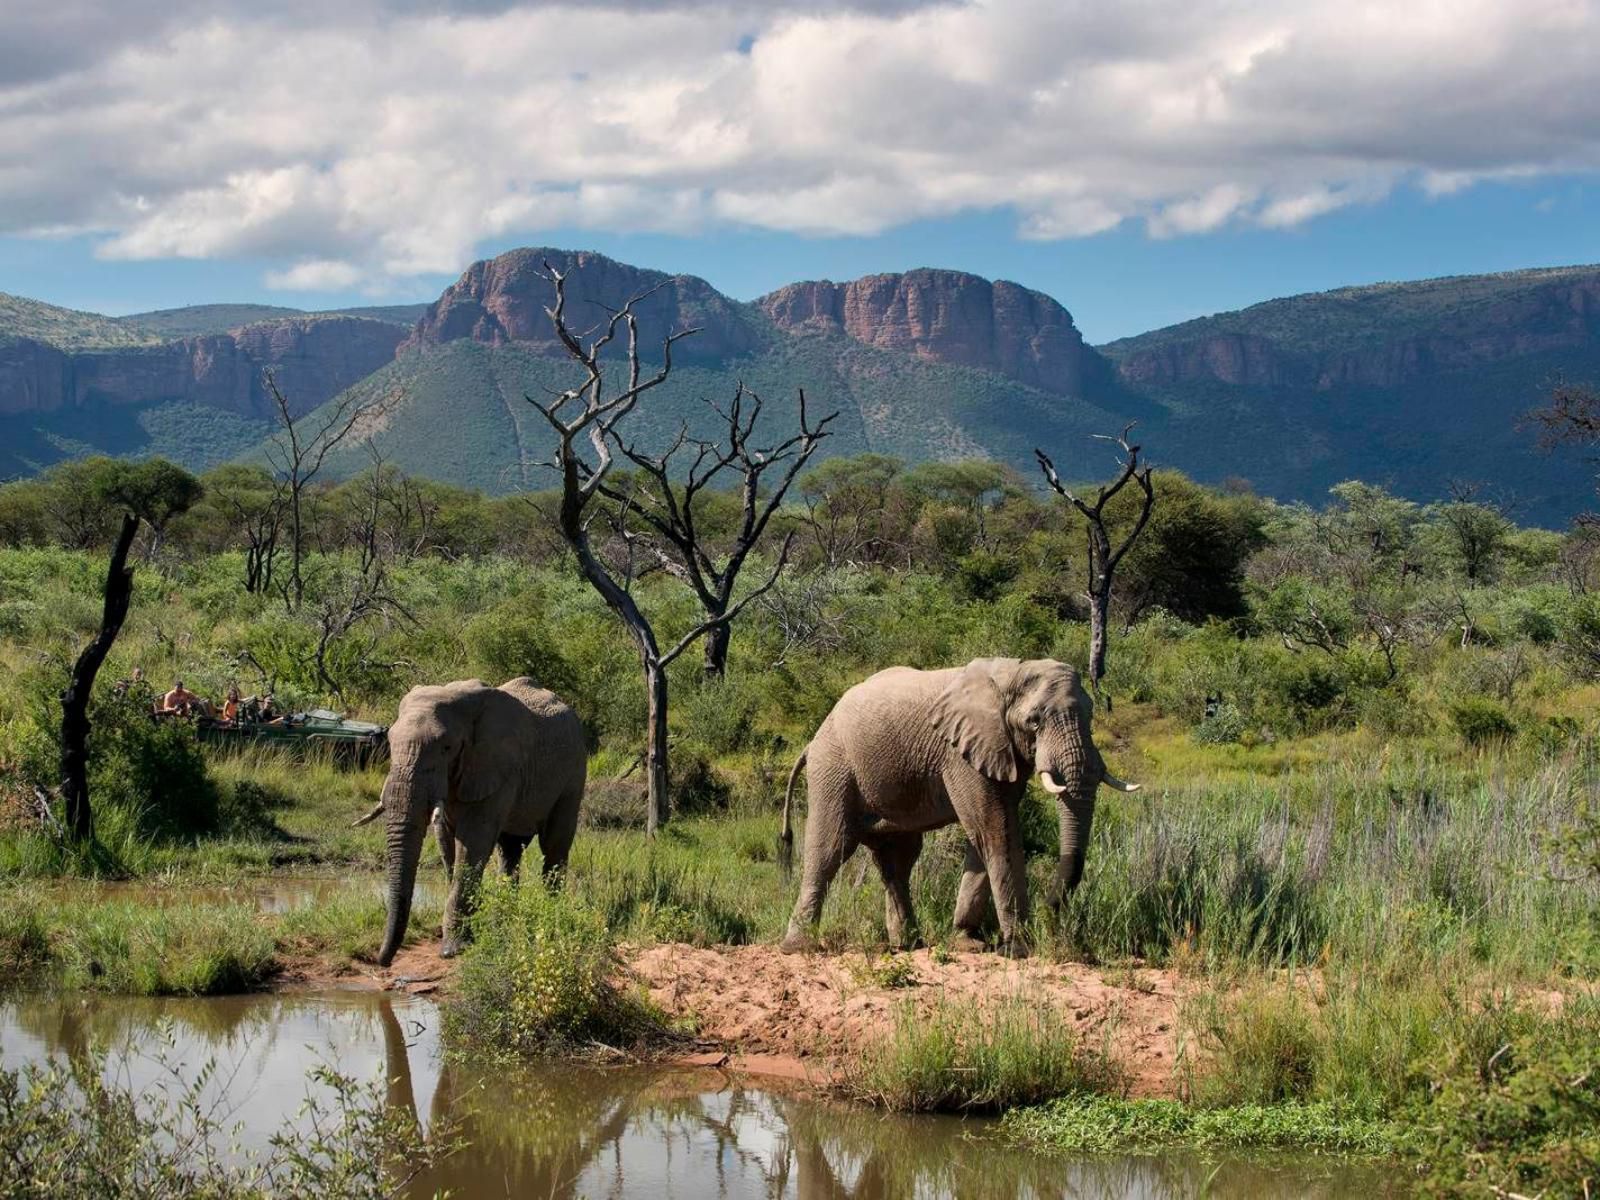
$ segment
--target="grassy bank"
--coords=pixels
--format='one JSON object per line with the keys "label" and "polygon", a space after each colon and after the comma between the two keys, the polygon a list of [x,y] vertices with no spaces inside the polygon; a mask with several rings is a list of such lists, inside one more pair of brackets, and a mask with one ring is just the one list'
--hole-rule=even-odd
{"label": "grassy bank", "polygon": [[[70,882],[38,886],[0,888],[0,978],[7,987],[55,987],[134,995],[216,995],[266,988],[286,966],[334,973],[374,957],[384,928],[384,904],[370,881],[330,882],[315,897],[279,911],[263,911],[262,900],[247,887],[229,890],[208,887],[203,877],[169,879],[161,885],[129,889]],[[427,936],[438,927],[440,906],[422,902],[413,911],[411,937]]]}

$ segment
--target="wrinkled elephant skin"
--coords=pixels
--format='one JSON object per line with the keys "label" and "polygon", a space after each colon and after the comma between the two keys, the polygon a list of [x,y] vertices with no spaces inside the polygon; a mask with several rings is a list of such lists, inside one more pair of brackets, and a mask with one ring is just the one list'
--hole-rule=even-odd
{"label": "wrinkled elephant skin", "polygon": [[574,711],[553,694],[520,677],[495,688],[476,680],[413,688],[402,700],[388,735],[392,762],[381,800],[387,833],[387,922],[378,962],[387,967],[405,938],[421,849],[430,818],[434,818],[446,865],[455,864],[443,922],[443,955],[458,954],[477,883],[497,845],[507,873],[514,876],[527,843],[538,837],[547,878],[564,867],[574,835],[585,784],[587,754],[583,729]]}
{"label": "wrinkled elephant skin", "polygon": [[915,935],[909,878],[926,832],[958,821],[969,839],[954,924],[964,937],[978,938],[992,892],[1004,954],[1025,954],[1022,930],[1029,908],[1018,810],[1030,775],[1036,774],[1058,801],[1062,847],[1054,891],[1060,896],[1074,889],[1081,876],[1097,790],[1102,781],[1122,790],[1136,790],[1109,775],[1090,735],[1092,703],[1073,667],[1051,660],[995,659],[978,659],[962,668],[928,671],[897,667],[880,672],[847,691],[824,721],[791,774],[785,802],[783,859],[791,839],[788,813],[796,774],[806,767],[808,800],[802,884],[784,944],[786,950],[806,947],[834,875],[861,844],[869,848],[887,889],[886,916],[891,939],[906,945]]}

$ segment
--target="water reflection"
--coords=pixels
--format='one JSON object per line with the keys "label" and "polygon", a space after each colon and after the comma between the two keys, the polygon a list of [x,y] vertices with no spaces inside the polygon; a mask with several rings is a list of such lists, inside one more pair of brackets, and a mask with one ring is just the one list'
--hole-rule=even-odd
{"label": "water reflection", "polygon": [[113,1052],[107,1069],[142,1090],[160,1085],[163,1037],[188,1073],[215,1059],[218,1068],[211,1095],[245,1124],[244,1144],[259,1147],[306,1099],[308,1066],[322,1060],[364,1080],[384,1076],[389,1103],[413,1115],[420,1137],[446,1114],[462,1117],[471,1147],[412,1188],[416,1196],[447,1188],[459,1197],[664,1197],[781,1200],[886,1200],[891,1197],[1176,1197],[1202,1194],[1315,1197],[1370,1196],[1382,1189],[1379,1173],[1326,1163],[1205,1162],[1185,1155],[1075,1159],[1026,1153],[994,1142],[981,1122],[887,1116],[717,1074],[545,1065],[514,1070],[471,1068],[441,1054],[436,1007],[422,998],[346,991],[312,996],[153,1000],[73,997],[19,1000],[0,1008],[0,1061],[9,1066],[106,1044]]}

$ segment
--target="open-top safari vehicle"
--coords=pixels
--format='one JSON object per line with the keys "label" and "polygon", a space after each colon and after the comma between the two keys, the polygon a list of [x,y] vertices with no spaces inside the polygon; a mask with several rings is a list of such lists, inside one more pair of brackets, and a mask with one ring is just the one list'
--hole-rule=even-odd
{"label": "open-top safari vehicle", "polygon": [[215,744],[241,744],[246,742],[315,748],[324,751],[333,761],[359,767],[387,756],[387,726],[350,719],[330,710],[316,709],[284,715],[270,721],[252,720],[245,716],[231,722],[208,716],[195,717],[196,732],[201,740]]}

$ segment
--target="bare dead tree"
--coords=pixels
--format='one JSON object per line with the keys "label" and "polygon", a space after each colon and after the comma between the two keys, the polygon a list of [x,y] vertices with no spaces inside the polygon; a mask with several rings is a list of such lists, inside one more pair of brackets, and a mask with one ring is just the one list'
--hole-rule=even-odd
{"label": "bare dead tree", "polygon": [[[709,630],[734,619],[756,595],[747,595],[720,615],[697,624],[667,651],[661,649],[650,622],[631,594],[631,570],[620,581],[595,550],[589,528],[604,506],[591,507],[613,466],[618,424],[634,410],[642,395],[666,381],[672,369],[672,347],[697,329],[670,332],[663,339],[659,369],[644,375],[636,307],[656,289],[634,296],[589,331],[574,331],[567,314],[566,275],[545,262],[545,277],[554,287],[554,303],[545,309],[559,341],[582,370],[583,380],[544,403],[525,397],[550,423],[557,439],[554,465],[562,480],[557,523],[586,580],[623,622],[638,651],[648,693],[648,731],[645,757],[647,781],[647,830],[653,835],[668,817],[667,666]],[[619,361],[626,381],[608,391],[608,349],[621,335],[626,337],[626,358]],[[582,442],[587,438],[594,462],[582,458]]]}
{"label": "bare dead tree", "polygon": [[139,517],[130,512],[124,513],[116,542],[113,546],[104,591],[103,613],[100,628],[76,660],[66,689],[61,696],[62,710],[61,792],[65,806],[67,827],[74,841],[88,842],[93,832],[88,783],[88,736],[90,728],[87,709],[95,678],[120,631],[130,605],[133,587],[133,569],[126,563],[139,525]]}
{"label": "bare dead tree", "polygon": [[[623,517],[632,512],[654,535],[658,542],[650,547],[662,569],[686,585],[695,595],[709,626],[704,635],[704,674],[711,678],[724,678],[731,631],[730,612],[739,574],[782,503],[788,489],[828,433],[825,427],[839,415],[836,411],[811,424],[803,389],[798,395],[798,433],[765,448],[751,444],[764,401],[740,381],[726,410],[708,401],[725,432],[717,442],[692,438],[685,425],[663,453],[651,456],[633,444],[617,443],[620,452],[639,469],[630,487],[620,489],[602,481],[599,492],[619,505]],[[697,521],[696,501],[725,474],[737,478],[741,513],[725,553],[719,553]],[[793,540],[792,532],[784,537],[773,572],[753,595],[770,591],[787,564]],[[680,451],[688,462],[679,484],[674,482]],[[772,485],[763,492],[763,480],[773,471]]]}
{"label": "bare dead tree", "polygon": [[1538,431],[1541,448],[1550,449],[1566,445],[1594,445],[1600,442],[1600,391],[1592,386],[1558,380],[1552,385],[1549,395],[1549,404],[1526,414],[1523,422]]}
{"label": "bare dead tree", "polygon": [[[1090,615],[1091,639],[1088,669],[1090,686],[1096,700],[1111,706],[1102,693],[1107,648],[1106,635],[1115,569],[1145,528],[1153,508],[1155,498],[1151,466],[1140,467],[1140,446],[1128,443],[1132,423],[1116,436],[1094,435],[1097,439],[1113,442],[1121,452],[1119,472],[1111,482],[1100,487],[1092,504],[1069,491],[1060,479],[1052,460],[1039,448],[1035,452],[1048,485],[1075,507],[1085,520],[1088,554],[1086,598]],[[1132,481],[1144,495],[1135,525],[1115,547],[1106,525],[1105,506]]]}
{"label": "bare dead tree", "polygon": [[365,421],[377,416],[385,407],[385,399],[364,399],[354,391],[346,391],[311,417],[309,424],[292,416],[290,403],[276,384],[274,374],[268,369],[263,376],[280,430],[269,444],[266,454],[282,485],[288,523],[290,576],[280,589],[289,611],[298,611],[304,600],[303,564],[306,553],[304,502],[307,489],[323,469],[329,455]]}
{"label": "bare dead tree", "polygon": [[111,511],[121,511],[119,533],[113,545],[103,595],[103,612],[99,629],[77,658],[61,697],[62,713],[60,767],[67,828],[74,841],[88,842],[94,834],[88,780],[89,703],[97,675],[119,634],[131,604],[134,571],[127,559],[142,520],[157,529],[192,506],[202,493],[199,481],[173,464],[158,459],[136,464],[104,459],[84,483],[94,500]]}

